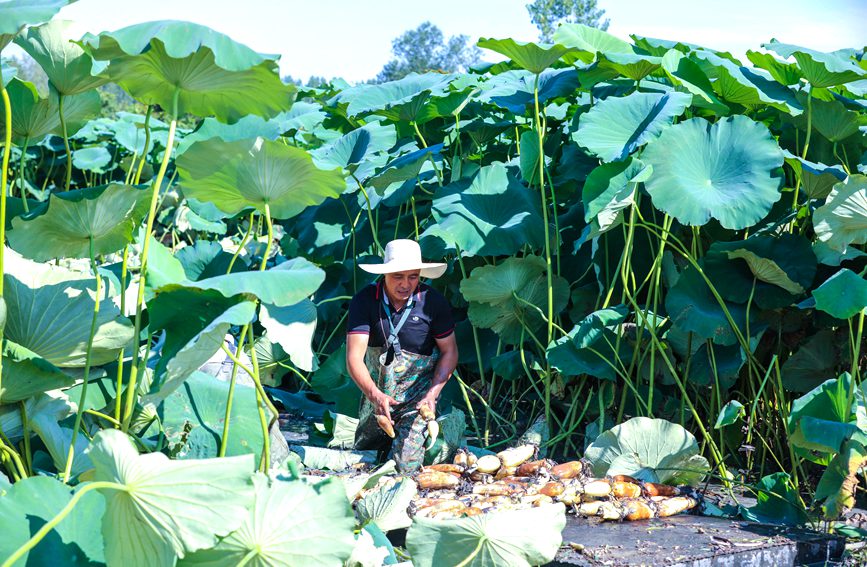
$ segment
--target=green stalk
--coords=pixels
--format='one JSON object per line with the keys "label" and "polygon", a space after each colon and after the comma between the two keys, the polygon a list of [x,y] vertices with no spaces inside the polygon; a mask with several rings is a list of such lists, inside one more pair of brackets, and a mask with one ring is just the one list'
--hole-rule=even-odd
{"label": "green stalk", "polygon": [[[9,160],[11,152],[12,136],[12,122],[11,101],[2,79],[2,71],[0,71],[0,96],[3,100],[5,125],[6,123],[2,163],[0,167],[0,302],[3,301],[4,266],[5,234],[6,204]],[[0,392],[2,392],[2,356],[0,356]],[[3,328],[0,326],[0,345],[2,345],[3,335]]]}
{"label": "green stalk", "polygon": [[353,176],[366,201],[368,217],[371,227],[372,236],[378,252],[382,251],[383,249],[378,239],[378,226],[373,217],[373,213],[371,204],[368,193],[361,182],[353,174]]}
{"label": "green stalk", "polygon": [[1,567],[11,567],[23,557],[27,553],[41,542],[43,538],[61,522],[73,509],[78,502],[84,495],[93,490],[106,489],[126,491],[127,487],[121,484],[105,481],[99,481],[90,483],[84,486],[75,493],[63,509],[59,512],[50,520],[41,527],[34,535],[3,562]]}
{"label": "green stalk", "polygon": [[[235,354],[232,354],[223,344],[223,349],[233,361],[233,365],[224,418],[223,432],[220,445],[219,456],[224,456],[227,448],[230,425],[230,419],[233,400],[234,389],[236,382],[238,370],[241,364],[240,355],[249,330],[250,336],[250,344],[253,348],[253,338],[250,323],[246,323],[241,329]],[[266,201],[264,215],[267,228],[267,240],[265,250],[260,264],[259,271],[265,271],[273,240],[273,224],[271,218],[269,205]],[[261,385],[258,375],[257,367],[253,372],[247,371],[252,377],[257,386],[257,392],[261,390],[261,394],[266,404],[277,415],[276,409],[270,404]],[[264,415],[259,418],[264,419]]]}
{"label": "green stalk", "polygon": [[[249,343],[251,347],[250,351],[250,356],[253,367],[251,375],[255,384],[257,396],[257,407],[263,432],[263,456],[261,462],[261,471],[266,473],[270,468],[270,436],[269,434],[271,426],[278,417],[279,413],[269,400],[261,382],[259,366],[255,349],[253,331],[251,326],[248,326]],[[271,414],[271,419],[266,421],[264,409],[268,409]]]}
{"label": "green stalk", "polygon": [[[176,88],[173,99],[172,118],[169,129],[165,153],[157,175],[154,180],[149,211],[143,241],[134,326],[134,340],[139,342],[142,325],[142,308],[144,301],[148,255],[160,190],[172,153],[177,122],[179,92]],[[133,354],[129,383],[126,396],[122,426],[123,432],[128,432],[133,412],[137,390],[138,370],[140,359],[140,348],[136,348]],[[148,346],[151,341],[148,337]]]}
{"label": "green stalk", "polygon": [[144,147],[140,162],[139,161],[134,180],[134,184],[138,185],[140,182],[141,175],[148,156],[148,148],[151,136],[149,123],[152,111],[152,105],[148,105],[144,123],[145,139]]}
{"label": "green stalk", "polygon": [[30,438],[31,436],[29,419],[27,414],[26,403],[23,401],[19,401],[21,419],[22,423],[23,437],[23,465],[24,463],[28,475],[32,475],[32,455]]}
{"label": "green stalk", "polygon": [[[125,355],[125,347],[119,352],[117,361],[118,367],[116,377],[115,408],[114,409],[114,421],[119,424],[121,419],[122,396],[123,380],[123,363]],[[126,284],[128,273],[129,243],[124,246],[120,282],[120,313],[125,316],[126,312]]]}
{"label": "green stalk", "polygon": [[26,197],[26,193],[24,173],[24,166],[26,154],[29,143],[29,137],[25,137],[25,139],[21,149],[21,155],[19,163],[18,177],[21,193],[22,205],[25,213],[29,212],[29,206]]}
{"label": "green stalk", "polygon": [[[544,172],[544,161],[543,138],[544,133],[541,126],[538,93],[538,89],[539,75],[536,75],[534,86],[534,95],[535,121],[537,130],[537,134],[539,149],[539,178],[542,209],[545,239],[545,245],[546,265],[548,308],[547,342],[550,343],[553,337],[553,276],[550,245],[549,224],[545,191]],[[549,400],[546,400],[546,413],[549,408]]]}
{"label": "green stalk", "polygon": [[227,270],[227,274],[231,273],[234,264],[238,257],[240,253],[244,248],[249,240],[252,234],[254,227],[254,214],[255,213],[251,212],[248,221],[248,228],[241,241],[237,249],[233,255]]}
{"label": "green stalk", "polygon": [[72,158],[70,149],[68,132],[64,112],[64,95],[59,93],[58,94],[58,108],[59,118],[66,156],[65,191],[70,190],[72,169]]}
{"label": "green stalk", "polygon": [[75,444],[81,424],[89,381],[93,343],[97,325],[102,289],[102,282],[95,259],[93,236],[89,237],[89,254],[92,270],[96,279],[95,287],[96,291],[89,335],[86,349],[84,374],[82,388],[80,396],[70,444],[63,474],[63,482],[68,484],[74,457]]}

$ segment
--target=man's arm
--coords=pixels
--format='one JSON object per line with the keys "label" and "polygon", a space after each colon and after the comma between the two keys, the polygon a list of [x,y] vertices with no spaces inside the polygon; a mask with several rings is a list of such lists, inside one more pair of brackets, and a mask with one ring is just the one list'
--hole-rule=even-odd
{"label": "man's arm", "polygon": [[359,388],[364,396],[374,405],[376,415],[384,415],[391,420],[390,411],[390,406],[399,404],[396,400],[381,391],[373,380],[364,362],[364,358],[368,343],[369,335],[364,333],[349,333],[347,337],[346,364],[349,375]]}
{"label": "man's arm", "polygon": [[446,337],[440,339],[436,339],[436,343],[441,355],[436,367],[430,389],[415,407],[419,408],[422,404],[426,404],[435,410],[437,400],[442,390],[456,368],[458,360],[458,349],[454,332]]}

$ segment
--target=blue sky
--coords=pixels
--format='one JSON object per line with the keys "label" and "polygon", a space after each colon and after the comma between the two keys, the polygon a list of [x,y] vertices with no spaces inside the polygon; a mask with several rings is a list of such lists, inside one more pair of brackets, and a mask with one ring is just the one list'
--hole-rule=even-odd
{"label": "blue sky", "polygon": [[[390,56],[391,39],[429,19],[448,35],[465,34],[475,41],[480,37],[511,37],[528,42],[537,39],[537,30],[531,23],[525,7],[527,0],[460,0],[416,1],[354,0],[148,0],[144,2],[128,0],[81,0],[62,9],[59,17],[74,21],[70,31],[76,38],[86,32],[109,31],[148,20],[173,19],[192,21],[210,26],[261,52],[281,54],[281,74],[303,79],[315,75],[358,81],[374,77]],[[772,38],[821,50],[867,45],[867,0],[692,0],[598,0],[611,22],[609,32],[624,38],[634,34],[700,44],[741,55],[748,49],[755,49]]]}

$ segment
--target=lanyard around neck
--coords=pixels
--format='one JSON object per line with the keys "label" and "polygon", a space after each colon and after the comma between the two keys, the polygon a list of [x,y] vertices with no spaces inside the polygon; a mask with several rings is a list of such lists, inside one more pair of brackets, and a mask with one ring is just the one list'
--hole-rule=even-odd
{"label": "lanyard around neck", "polygon": [[386,348],[394,345],[395,352],[401,351],[398,334],[408,319],[413,305],[412,297],[410,297],[405,306],[404,311],[397,325],[394,325],[392,318],[392,314],[388,303],[387,296],[384,295],[383,305],[388,322],[390,331],[390,334],[386,341]]}

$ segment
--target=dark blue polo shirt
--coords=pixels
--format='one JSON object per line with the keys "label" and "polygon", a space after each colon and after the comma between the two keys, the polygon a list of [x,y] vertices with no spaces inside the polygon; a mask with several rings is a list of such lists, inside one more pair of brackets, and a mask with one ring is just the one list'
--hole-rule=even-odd
{"label": "dark blue polo shirt", "polygon": [[[431,355],[435,346],[435,340],[447,337],[454,332],[454,322],[450,304],[440,293],[425,284],[420,284],[413,295],[413,302],[410,315],[398,334],[402,350],[427,356]],[[382,281],[367,286],[358,292],[352,299],[349,306],[347,330],[347,334],[369,334],[368,346],[383,347],[390,332],[390,328],[384,306],[385,297]],[[390,307],[393,324],[397,326],[406,307],[396,312]]]}

